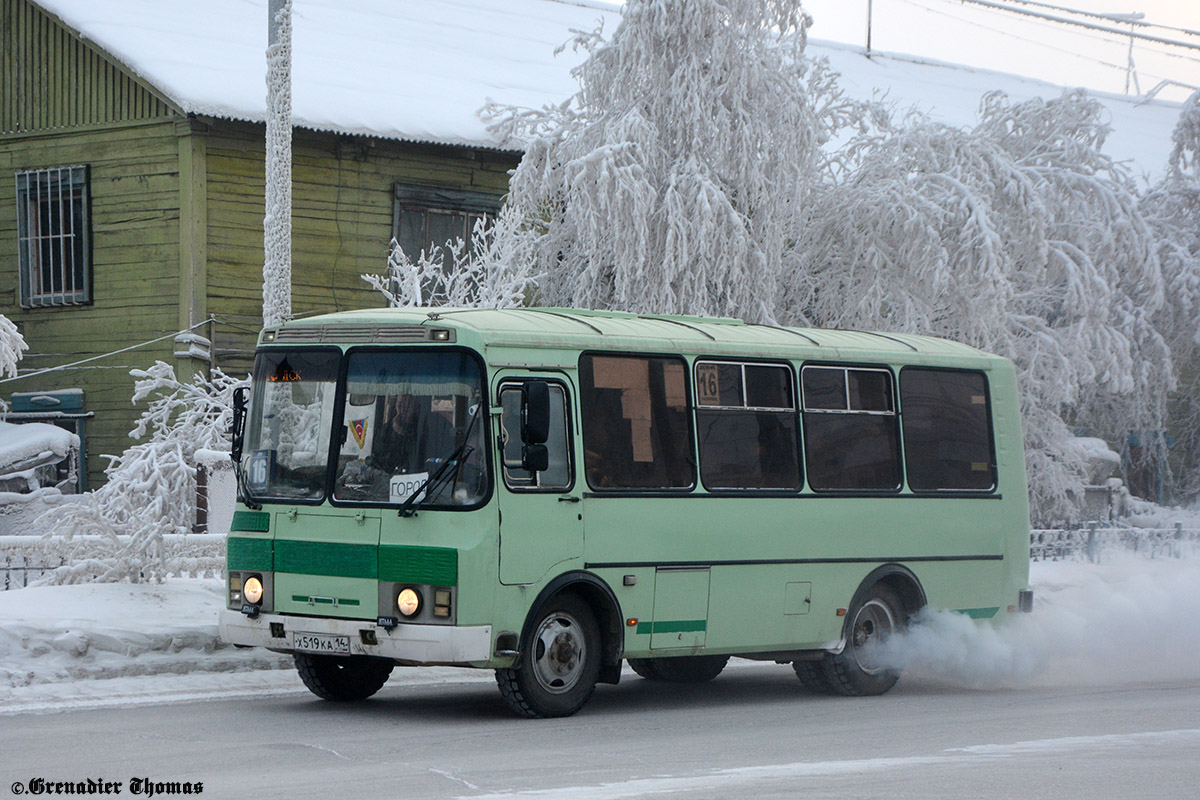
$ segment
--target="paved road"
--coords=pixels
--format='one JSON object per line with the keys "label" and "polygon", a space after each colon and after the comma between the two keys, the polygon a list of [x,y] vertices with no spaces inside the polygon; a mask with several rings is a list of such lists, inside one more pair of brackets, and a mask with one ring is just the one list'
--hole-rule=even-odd
{"label": "paved road", "polygon": [[400,668],[379,696],[362,704],[336,705],[299,693],[200,702],[0,717],[0,796],[29,779],[121,781],[127,798],[130,778],[203,782],[205,797],[334,799],[345,794],[385,798],[524,797],[565,798],[798,798],[1157,798],[1195,797],[1200,787],[1200,681],[1152,683],[1137,686],[967,691],[906,679],[885,697],[864,699],[816,697],[803,692],[787,666],[733,662],[724,675],[704,687],[654,684],[627,674],[619,687],[601,686],[581,714],[565,720],[526,721],[510,716],[487,676],[468,673],[464,681],[406,686]]}

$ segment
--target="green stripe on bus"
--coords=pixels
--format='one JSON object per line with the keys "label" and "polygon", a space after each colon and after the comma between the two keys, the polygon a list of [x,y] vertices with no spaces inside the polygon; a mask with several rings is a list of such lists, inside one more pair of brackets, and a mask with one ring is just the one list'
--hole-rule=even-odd
{"label": "green stripe on bus", "polygon": [[272,540],[267,539],[228,536],[227,541],[227,568],[231,570],[253,570],[267,572],[272,571]]}
{"label": "green stripe on bus", "polygon": [[270,525],[270,515],[265,512],[243,511],[235,511],[233,515],[230,530],[235,531],[258,532],[268,532]]}
{"label": "green stripe on bus", "polygon": [[958,609],[956,613],[962,613],[974,619],[986,619],[994,617],[999,611],[999,607],[983,607],[985,608]]}
{"label": "green stripe on bus", "polygon": [[637,634],[693,632],[706,631],[706,620],[686,620],[682,621],[639,622],[636,630]]}
{"label": "green stripe on bus", "polygon": [[314,575],[351,578],[378,579],[378,567],[375,546],[284,540],[275,540],[275,571],[282,573]]}
{"label": "green stripe on bus", "polygon": [[333,605],[360,606],[360,601],[356,599],[337,598],[308,596],[302,595],[292,595],[293,602],[310,603],[320,605]]}
{"label": "green stripe on bus", "polygon": [[400,583],[425,584],[439,586],[456,586],[458,578],[458,550],[451,548],[416,546],[385,546],[380,546],[378,559],[379,571],[379,580]]}

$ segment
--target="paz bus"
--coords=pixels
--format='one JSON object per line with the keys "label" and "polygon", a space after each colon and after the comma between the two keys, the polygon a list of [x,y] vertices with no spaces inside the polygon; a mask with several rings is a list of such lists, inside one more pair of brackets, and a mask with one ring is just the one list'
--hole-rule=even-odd
{"label": "paz bus", "polygon": [[716,677],[731,656],[791,664],[802,686],[818,692],[874,696],[890,690],[900,673],[879,654],[879,645],[925,606],[987,618],[1030,609],[1028,503],[1013,363],[956,342],[923,336],[777,327],[725,319],[545,308],[514,309],[384,309],[343,312],[288,322],[261,332],[250,387],[235,398],[234,454],[240,494],[226,549],[228,603],[219,620],[223,640],[291,654],[309,690],[328,700],[363,700],[380,689],[395,666],[452,665],[494,670],[502,698],[516,713],[531,717],[567,716],[582,708],[598,683],[618,683],[625,659],[643,680],[699,683]]}

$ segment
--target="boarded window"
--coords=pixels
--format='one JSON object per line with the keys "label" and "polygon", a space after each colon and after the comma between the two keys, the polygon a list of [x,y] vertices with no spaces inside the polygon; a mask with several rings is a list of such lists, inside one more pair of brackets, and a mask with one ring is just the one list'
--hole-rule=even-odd
{"label": "boarded window", "polygon": [[909,486],[914,491],[960,490],[990,491],[996,483],[986,378],[983,373],[906,367],[901,373],[900,384],[906,470]]}
{"label": "boarded window", "polygon": [[88,204],[88,169],[84,165],[22,172],[16,175],[18,252],[20,275],[20,302],[23,307],[36,307],[82,305],[91,301],[90,238]]}
{"label": "boarded window", "polygon": [[695,371],[701,479],[708,489],[799,489],[798,427],[791,369],[781,365],[697,362]]}
{"label": "boarded window", "polygon": [[395,212],[393,236],[411,260],[416,261],[423,250],[427,252],[434,246],[445,248],[447,243],[459,239],[469,244],[476,222],[496,214],[500,205],[498,196],[482,192],[413,184],[395,184]]}
{"label": "boarded window", "polygon": [[804,413],[805,458],[809,483],[815,490],[836,490],[897,491],[901,484],[898,428],[891,373],[882,369],[810,366],[802,370]]}
{"label": "boarded window", "polygon": [[668,489],[689,488],[695,484],[688,419],[685,361],[679,358],[595,355],[586,354],[580,357],[581,406],[585,455],[585,471],[589,485],[596,489]]}

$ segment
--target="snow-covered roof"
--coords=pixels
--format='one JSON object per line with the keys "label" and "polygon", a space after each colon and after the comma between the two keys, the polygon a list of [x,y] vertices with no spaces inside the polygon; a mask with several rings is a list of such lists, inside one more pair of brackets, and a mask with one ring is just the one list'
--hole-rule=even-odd
{"label": "snow-covered roof", "polygon": [[[570,72],[585,56],[569,47],[555,56],[555,50],[570,39],[572,29],[593,29],[603,19],[606,33],[617,28],[620,5],[599,0],[293,0],[293,117],[300,127],[415,141],[493,147],[499,144],[476,114],[488,101],[533,108],[562,101],[577,89]],[[265,119],[265,58],[268,0],[33,0],[86,39],[107,52],[186,113],[253,121]],[[857,48],[813,41],[809,53],[828,57],[852,96],[867,98],[883,92],[901,108],[916,106],[955,126],[973,124],[983,92],[998,88],[1017,100],[1060,95],[1062,86],[1001,73],[878,53],[868,60]],[[1111,113],[1115,130],[1107,149],[1115,158],[1136,161],[1140,170],[1156,174],[1164,166],[1180,105],[1160,100],[1137,104],[1132,98],[1101,96]]]}

